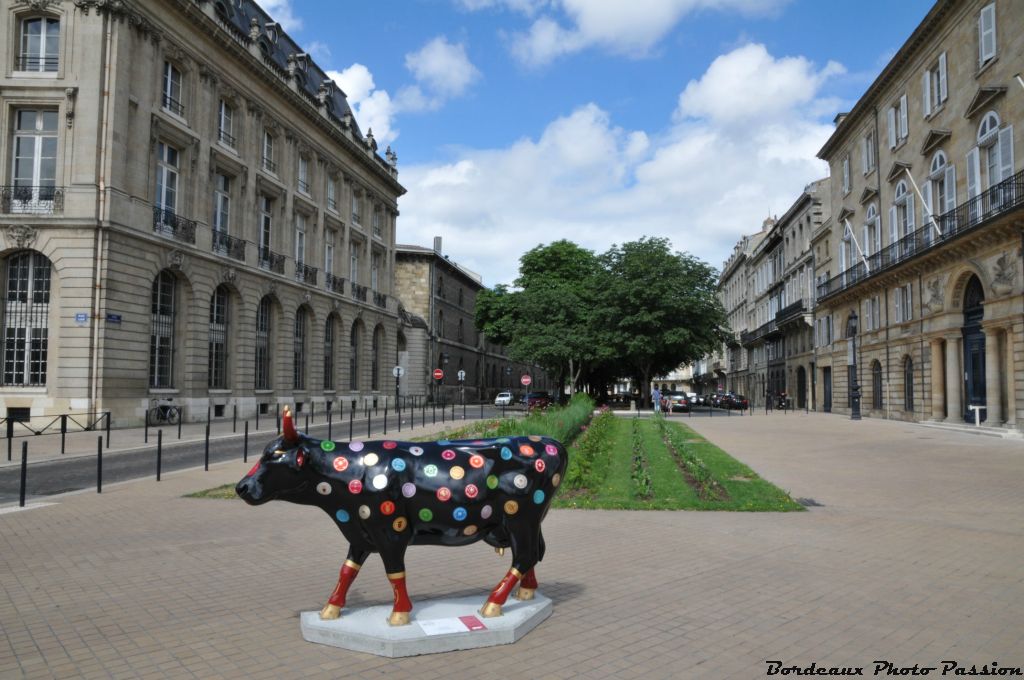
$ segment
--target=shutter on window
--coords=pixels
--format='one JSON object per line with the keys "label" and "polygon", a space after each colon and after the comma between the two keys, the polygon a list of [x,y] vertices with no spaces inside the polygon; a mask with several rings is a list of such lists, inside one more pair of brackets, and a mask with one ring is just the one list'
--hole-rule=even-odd
{"label": "shutter on window", "polygon": [[862,238],[861,242],[862,246],[863,254],[866,257],[870,256],[871,252],[871,245],[869,239],[869,232],[868,227],[865,223],[862,228]]}
{"label": "shutter on window", "polygon": [[899,239],[898,233],[897,212],[896,206],[891,206],[889,212],[889,232],[890,236],[889,241],[890,246],[896,244]]}
{"label": "shutter on window", "polygon": [[949,164],[945,171],[945,196],[946,202],[945,206],[940,206],[937,208],[945,213],[954,210],[956,206],[956,180],[955,165]]}
{"label": "shutter on window", "polygon": [[910,235],[915,229],[915,198],[913,194],[907,194],[906,210],[907,218],[905,228],[904,236]]}
{"label": "shutter on window", "polygon": [[839,256],[840,261],[840,265],[845,273],[846,265],[846,241],[840,241]]}
{"label": "shutter on window", "polygon": [[1012,125],[1008,125],[999,131],[998,139],[1000,175],[999,181],[1007,181],[1013,174],[1013,139],[1012,134],[1013,130]]}
{"label": "shutter on window", "polygon": [[906,321],[909,321],[913,319],[913,312],[912,314],[913,307],[912,284],[907,284],[905,287],[904,296],[905,312],[904,316]]}
{"label": "shutter on window", "polygon": [[865,137],[861,139],[862,165],[862,170],[865,174],[868,172],[867,151],[867,138]]}
{"label": "shutter on window", "polygon": [[903,291],[902,288],[895,288],[895,310],[896,322],[899,323],[903,321],[902,316],[902,295]]}
{"label": "shutter on window", "polygon": [[[932,185],[930,180],[926,180],[921,187],[922,199],[922,207],[921,211],[922,221],[922,226],[930,226],[932,213]],[[931,232],[928,232],[930,238]]]}
{"label": "shutter on window", "polygon": [[995,16],[995,2],[981,9],[979,20],[979,66],[984,64],[989,60],[995,57],[996,53]]}
{"label": "shutter on window", "polygon": [[896,126],[896,112],[894,107],[890,107],[887,113],[888,135],[889,149],[895,148],[897,139]]}
{"label": "shutter on window", "polygon": [[931,112],[931,99],[930,94],[931,82],[931,73],[929,70],[925,70],[922,77],[923,109],[924,116],[927,117]]}
{"label": "shutter on window", "polygon": [[900,137],[905,139],[908,135],[908,116],[907,97],[905,94],[900,97]]}
{"label": "shutter on window", "polygon": [[947,61],[946,54],[944,51],[939,57],[939,98],[943,103],[947,98]]}
{"label": "shutter on window", "polygon": [[978,147],[974,147],[966,154],[967,168],[967,193],[968,199],[976,197],[980,192],[980,180],[979,151]]}
{"label": "shutter on window", "polygon": [[875,244],[874,242],[873,252],[880,252],[881,248],[881,222],[880,217],[876,217],[873,221]]}

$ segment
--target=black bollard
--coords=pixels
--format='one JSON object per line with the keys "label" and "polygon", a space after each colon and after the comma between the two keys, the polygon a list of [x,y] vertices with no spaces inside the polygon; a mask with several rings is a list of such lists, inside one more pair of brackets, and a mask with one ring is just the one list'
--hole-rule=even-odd
{"label": "black bollard", "polygon": [[[315,423],[315,401],[311,401],[310,406],[311,411],[310,414],[311,422]],[[307,428],[308,430],[308,425]]]}
{"label": "black bollard", "polygon": [[67,417],[64,413],[60,416],[61,420],[61,455],[65,455],[65,443],[67,427]]}
{"label": "black bollard", "polygon": [[275,409],[276,423],[276,428],[277,434],[281,433],[281,422],[280,412],[276,410]]}
{"label": "black bollard", "polygon": [[259,432],[259,422],[260,410],[260,406],[261,405],[257,404],[256,413],[255,427],[255,431]]}
{"label": "black bollard", "polygon": [[162,449],[162,429],[158,429],[157,448],[157,467],[156,480],[159,482],[161,479]]}
{"label": "black bollard", "polygon": [[370,407],[368,404],[366,409],[367,427],[367,439],[371,439],[371,414]]}
{"label": "black bollard", "polygon": [[144,416],[144,443],[148,443],[148,436],[149,422],[148,411]]}
{"label": "black bollard", "polygon": [[12,460],[12,449],[13,427],[13,421],[9,416],[7,419],[7,458],[9,462]]}
{"label": "black bollard", "polygon": [[244,425],[243,453],[243,462],[247,462],[248,448],[249,426],[248,420],[244,420]]}
{"label": "black bollard", "polygon": [[111,417],[111,413],[108,411],[106,414],[106,447],[109,451],[110,443],[110,439]]}
{"label": "black bollard", "polygon": [[307,413],[305,417],[305,431],[307,432],[309,431],[310,419],[310,414]]}
{"label": "black bollard", "polygon": [[27,467],[28,442],[23,440],[22,449],[22,455],[20,479],[19,507],[25,507]]}
{"label": "black bollard", "polygon": [[332,440],[332,426],[333,412],[329,408],[328,413],[328,440]]}
{"label": "black bollard", "polygon": [[208,422],[205,429],[204,459],[204,471],[209,471],[209,448],[210,426]]}
{"label": "black bollard", "polygon": [[432,424],[436,424],[436,402],[432,402]]}
{"label": "black bollard", "polygon": [[350,417],[349,438],[350,442],[353,438],[354,416],[355,409],[353,406],[350,410]]}
{"label": "black bollard", "polygon": [[232,428],[232,433],[237,433],[237,404],[233,405]]}
{"label": "black bollard", "polygon": [[182,428],[183,414],[179,406],[177,411],[178,419],[178,430],[177,437],[179,441],[181,438]]}
{"label": "black bollard", "polygon": [[386,435],[387,433],[387,425],[388,409],[388,405],[386,400],[385,402],[384,411],[384,415],[383,434]]}
{"label": "black bollard", "polygon": [[102,461],[103,441],[103,437],[98,437],[97,454],[97,493],[102,493]]}

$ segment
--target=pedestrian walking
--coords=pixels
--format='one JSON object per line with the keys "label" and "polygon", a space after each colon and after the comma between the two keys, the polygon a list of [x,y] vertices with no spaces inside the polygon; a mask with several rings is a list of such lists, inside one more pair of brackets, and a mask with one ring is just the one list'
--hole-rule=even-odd
{"label": "pedestrian walking", "polygon": [[652,390],[651,394],[653,405],[653,409],[655,413],[660,412],[661,406],[661,394],[656,385]]}

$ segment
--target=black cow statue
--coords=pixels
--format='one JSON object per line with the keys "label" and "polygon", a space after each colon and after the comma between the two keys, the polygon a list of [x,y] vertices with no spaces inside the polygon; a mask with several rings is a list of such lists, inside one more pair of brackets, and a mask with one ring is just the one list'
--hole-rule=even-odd
{"label": "black cow statue", "polygon": [[394,592],[394,606],[388,622],[392,625],[409,624],[412,606],[406,590],[404,556],[409,544],[460,546],[482,540],[499,550],[512,547],[512,567],[492,592],[480,612],[485,617],[501,616],[502,606],[518,581],[517,599],[530,600],[538,586],[533,567],[545,555],[541,523],[564,474],[568,460],[565,448],[555,440],[538,436],[422,443],[389,440],[341,443],[315,439],[296,431],[289,409],[283,410],[282,435],[266,447],[260,460],[236,486],[237,495],[253,506],[275,499],[319,507],[331,517],[349,543],[349,552],[334,590],[319,616],[323,619],[339,618],[349,588],[371,552],[379,552]]}

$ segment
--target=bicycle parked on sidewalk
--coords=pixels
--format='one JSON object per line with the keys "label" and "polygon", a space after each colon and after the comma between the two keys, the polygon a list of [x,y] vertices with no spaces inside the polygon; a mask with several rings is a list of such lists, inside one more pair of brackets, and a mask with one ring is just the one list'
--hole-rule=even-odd
{"label": "bicycle parked on sidewalk", "polygon": [[177,424],[180,416],[180,407],[174,405],[171,398],[164,400],[157,398],[151,400],[151,406],[147,413],[147,421],[150,426],[154,426],[162,424]]}

